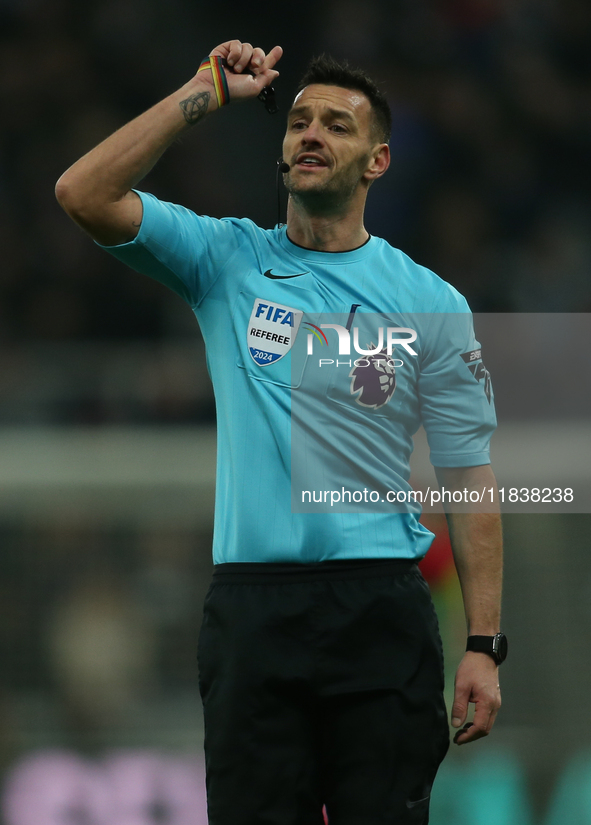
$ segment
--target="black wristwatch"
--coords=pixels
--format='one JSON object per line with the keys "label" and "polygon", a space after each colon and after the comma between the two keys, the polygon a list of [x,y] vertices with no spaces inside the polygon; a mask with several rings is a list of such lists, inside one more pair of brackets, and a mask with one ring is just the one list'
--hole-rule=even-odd
{"label": "black wristwatch", "polygon": [[468,637],[467,642],[466,651],[481,652],[488,654],[495,662],[498,666],[507,658],[508,645],[507,638],[504,633],[498,633],[493,636],[472,635]]}

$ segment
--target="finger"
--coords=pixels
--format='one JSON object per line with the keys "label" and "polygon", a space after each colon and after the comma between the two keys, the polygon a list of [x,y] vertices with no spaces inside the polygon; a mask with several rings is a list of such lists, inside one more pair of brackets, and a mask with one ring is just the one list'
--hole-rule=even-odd
{"label": "finger", "polygon": [[483,707],[482,705],[476,705],[471,732],[473,738],[479,738],[483,736],[487,736],[490,732],[494,718],[492,715],[492,708]]}
{"label": "finger", "polygon": [[[499,710],[501,706],[500,692],[492,700],[489,710],[488,718],[486,720],[485,727],[487,734],[490,732],[494,724]],[[477,715],[475,714],[475,720]]]}
{"label": "finger", "polygon": [[451,720],[452,726],[458,728],[463,725],[466,719],[468,710],[468,703],[470,695],[470,689],[466,687],[456,684],[455,688],[454,697],[452,708]]}
{"label": "finger", "polygon": [[478,699],[475,704],[474,724],[488,734],[492,728],[497,714],[501,704],[501,698],[498,686],[495,691],[491,690],[490,694]]}
{"label": "finger", "polygon": [[283,49],[279,46],[275,46],[267,55],[264,61],[263,65],[265,69],[272,69],[276,64],[279,60],[283,54]]}
{"label": "finger", "polygon": [[243,43],[241,53],[239,59],[234,63],[233,68],[233,72],[239,73],[243,71],[250,63],[253,52],[253,46],[249,43]]}
{"label": "finger", "polygon": [[463,726],[461,730],[456,733],[453,740],[455,744],[460,745],[466,744],[470,742],[475,741],[486,736],[487,734],[476,728],[472,722],[468,722]]}
{"label": "finger", "polygon": [[271,85],[275,79],[275,78],[279,76],[279,72],[272,70],[266,70],[260,72],[256,74],[254,79],[256,80],[258,86],[261,90],[267,86]]}
{"label": "finger", "polygon": [[468,722],[463,726],[461,730],[456,733],[453,740],[455,744],[462,745],[488,736],[490,729],[486,730],[477,726],[474,722]]}
{"label": "finger", "polygon": [[257,72],[263,64],[265,59],[265,54],[263,50],[259,47],[253,49],[252,58],[251,56],[250,66],[254,72]]}
{"label": "finger", "polygon": [[466,738],[466,734],[472,726],[472,723],[466,723],[461,730],[457,731],[454,736],[453,741],[456,744],[463,744]]}
{"label": "finger", "polygon": [[242,43],[238,40],[230,40],[218,46],[210,52],[210,55],[218,55],[226,59],[229,66],[232,66],[240,57],[242,49]]}

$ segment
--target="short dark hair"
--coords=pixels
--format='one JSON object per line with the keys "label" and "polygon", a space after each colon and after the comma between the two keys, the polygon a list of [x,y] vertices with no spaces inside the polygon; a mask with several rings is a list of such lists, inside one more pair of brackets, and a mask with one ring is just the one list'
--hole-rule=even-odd
{"label": "short dark hair", "polygon": [[351,66],[347,61],[338,61],[330,55],[323,54],[312,59],[299,83],[297,91],[298,95],[307,86],[313,84],[331,85],[362,92],[368,99],[371,105],[374,129],[382,142],[388,142],[391,134],[391,113],[389,104],[385,96],[373,79],[362,70]]}

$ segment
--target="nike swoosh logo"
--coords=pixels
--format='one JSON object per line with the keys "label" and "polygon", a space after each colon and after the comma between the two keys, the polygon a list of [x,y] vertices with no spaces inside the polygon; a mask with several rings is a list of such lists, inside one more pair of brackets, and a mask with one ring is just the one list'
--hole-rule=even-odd
{"label": "nike swoosh logo", "polygon": [[271,269],[264,272],[264,276],[271,279],[288,279],[298,277],[305,274],[308,274],[308,271],[303,273],[299,273],[291,275],[282,276],[273,274]]}

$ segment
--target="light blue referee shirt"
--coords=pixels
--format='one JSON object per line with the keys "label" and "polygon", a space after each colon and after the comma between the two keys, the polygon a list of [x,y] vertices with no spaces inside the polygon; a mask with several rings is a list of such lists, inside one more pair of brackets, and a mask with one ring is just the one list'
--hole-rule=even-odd
{"label": "light blue referee shirt", "polygon": [[[420,505],[391,505],[385,501],[386,490],[403,497],[409,490],[409,460],[414,432],[424,424],[434,465],[446,468],[489,464],[489,439],[496,424],[489,377],[483,365],[467,302],[454,288],[380,238],[371,237],[365,245],[349,252],[329,253],[305,249],[290,242],[284,227],[264,231],[248,219],[212,219],[138,191],[143,203],[143,220],[137,237],[131,242],[106,249],[119,260],[169,286],[190,304],[199,322],[206,346],[207,362],[216,397],[218,437],[217,478],[213,562],[305,562],[357,558],[422,558],[434,536],[419,523]],[[379,503],[349,501],[346,495],[366,489],[379,497]],[[317,502],[323,491],[339,492],[342,502]]]}

